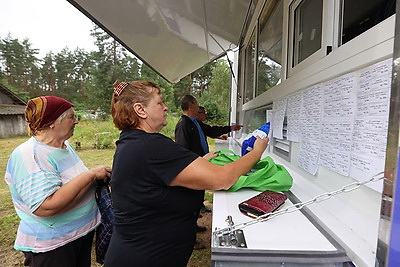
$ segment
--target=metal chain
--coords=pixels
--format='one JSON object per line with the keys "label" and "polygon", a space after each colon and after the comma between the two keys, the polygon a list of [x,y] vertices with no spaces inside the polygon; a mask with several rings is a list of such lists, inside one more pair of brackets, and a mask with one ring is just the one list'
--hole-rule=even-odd
{"label": "metal chain", "polygon": [[311,199],[307,201],[295,204],[283,209],[278,210],[274,212],[267,213],[247,222],[242,223],[234,225],[234,224],[222,229],[217,229],[212,233],[216,236],[230,234],[236,230],[240,230],[246,227],[260,222],[264,222],[272,219],[276,217],[287,213],[291,213],[299,210],[305,207],[314,203],[318,203],[327,200],[336,195],[353,191],[366,184],[384,179],[383,172],[381,172],[368,179],[361,182],[354,182],[344,186],[337,190],[330,192],[325,193],[318,195]]}

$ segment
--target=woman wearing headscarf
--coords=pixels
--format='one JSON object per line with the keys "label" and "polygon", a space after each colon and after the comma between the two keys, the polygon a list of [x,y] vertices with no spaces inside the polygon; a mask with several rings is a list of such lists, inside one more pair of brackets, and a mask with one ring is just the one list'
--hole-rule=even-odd
{"label": "woman wearing headscarf", "polygon": [[105,166],[101,166],[88,170],[67,140],[73,135],[75,125],[79,122],[76,119],[73,104],[64,99],[53,96],[41,96],[28,101],[25,111],[25,118],[28,123],[30,133],[32,137],[14,149],[8,161],[5,178],[10,190],[15,209],[20,219],[16,240],[14,245],[15,249],[23,251],[25,255],[25,266],[35,266],[48,267],[52,266],[81,267],[91,265],[91,252],[94,230],[100,222],[100,214],[96,203],[94,181],[108,179],[111,175],[111,169]]}
{"label": "woman wearing headscarf", "polygon": [[202,157],[178,144],[158,132],[167,124],[167,106],[163,103],[161,91],[156,85],[147,81],[128,82],[114,83],[114,90],[111,111],[114,123],[121,131],[113,161],[113,173],[111,181],[111,191],[115,216],[113,235],[107,253],[105,263],[105,267],[124,266],[186,266],[192,252],[196,236],[196,215],[202,204],[202,195],[197,191],[207,189],[214,190],[227,189],[233,185],[241,175],[247,173],[260,158],[268,143],[268,139],[263,140],[257,139],[254,150],[232,163],[222,166],[210,163],[207,159],[214,156],[210,153]]}

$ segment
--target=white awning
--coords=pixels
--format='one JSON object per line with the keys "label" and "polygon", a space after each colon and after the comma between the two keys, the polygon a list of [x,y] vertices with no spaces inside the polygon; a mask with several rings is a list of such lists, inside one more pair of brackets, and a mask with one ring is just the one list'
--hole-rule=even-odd
{"label": "white awning", "polygon": [[244,23],[251,0],[109,0],[67,0],[117,40],[126,48],[170,82],[177,82],[182,78],[222,55],[228,50],[236,48],[239,44]]}

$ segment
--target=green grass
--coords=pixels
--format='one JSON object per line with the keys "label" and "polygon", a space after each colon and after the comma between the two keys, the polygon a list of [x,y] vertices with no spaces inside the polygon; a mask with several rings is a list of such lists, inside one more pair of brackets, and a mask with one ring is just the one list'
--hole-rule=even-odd
{"label": "green grass", "polygon": [[[75,126],[74,136],[70,138],[69,142],[76,148],[85,149],[97,148],[104,149],[111,148],[115,148],[115,142],[118,140],[120,132],[114,125],[111,117],[108,117],[104,120],[92,120],[84,119],[80,120],[79,124]],[[174,134],[175,126],[179,119],[177,115],[172,114],[168,114],[167,120],[168,124],[161,131],[161,133],[170,138],[174,140]]]}
{"label": "green grass", "polygon": [[[76,150],[82,160],[89,169],[101,165],[107,165],[112,166],[112,160],[115,149],[115,142],[119,136],[119,132],[114,126],[110,118],[104,121],[90,120],[83,120],[76,126],[74,135],[69,141],[75,147],[77,142],[81,142],[81,148]],[[4,180],[0,178],[0,266],[23,266],[23,260],[24,258],[22,253],[13,249],[13,245],[19,222],[19,219],[15,213],[8,187]],[[30,137],[27,136],[21,136],[17,137],[0,139],[0,176],[4,177],[8,159],[13,149]],[[206,249],[194,251],[188,265],[197,267],[210,266],[210,261],[211,251],[208,244]],[[161,132],[174,140],[174,129],[179,117],[171,115],[168,118],[168,124]],[[96,133],[103,133],[108,132],[110,134],[103,134],[99,139],[100,149],[93,148],[96,141]],[[205,200],[212,204],[212,191],[206,191]],[[210,149],[214,148],[214,140],[209,138]],[[93,261],[92,266],[101,266]]]}
{"label": "green grass", "polygon": [[2,178],[0,181],[0,266],[23,266],[23,257],[22,253],[15,250],[13,248],[16,232],[18,227],[19,221],[14,209],[8,187],[3,178],[5,174],[6,166],[9,156],[15,147],[27,139],[27,136],[17,137],[4,139],[0,139],[0,174]]}

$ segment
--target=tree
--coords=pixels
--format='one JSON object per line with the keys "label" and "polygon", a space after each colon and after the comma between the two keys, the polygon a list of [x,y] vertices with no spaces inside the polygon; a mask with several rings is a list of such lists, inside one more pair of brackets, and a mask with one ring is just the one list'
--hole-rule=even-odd
{"label": "tree", "polygon": [[229,120],[230,88],[230,71],[228,66],[225,60],[219,60],[214,62],[213,63],[212,74],[209,83],[208,90],[204,92],[199,98],[199,103],[205,107],[207,111],[208,115],[208,120],[212,124],[227,125]]}
{"label": "tree", "polygon": [[22,45],[23,51],[21,61],[23,66],[23,70],[21,80],[22,80],[25,91],[31,92],[33,94],[39,90],[39,84],[40,74],[38,66],[39,60],[36,56],[39,53],[37,49],[32,48],[32,44],[29,41],[29,39],[25,39],[22,41]]}
{"label": "tree", "polygon": [[281,66],[275,62],[273,60],[269,59],[267,55],[262,54],[258,57],[262,60],[259,60],[258,67],[258,78],[257,95],[259,95],[268,90],[276,85],[280,82],[281,70]]}
{"label": "tree", "polygon": [[1,55],[3,60],[5,75],[8,79],[8,83],[12,85],[17,83],[18,77],[17,79],[19,69],[21,68],[20,56],[18,55],[22,55],[22,47],[19,43],[17,39],[13,39],[9,33],[6,38],[1,40],[0,47]]}
{"label": "tree", "polygon": [[121,71],[121,77],[125,77],[123,79],[126,81],[134,81],[140,79],[140,73],[141,65],[136,58],[129,55],[125,55],[120,61]]}
{"label": "tree", "polygon": [[163,100],[169,109],[169,110],[173,112],[177,110],[177,107],[175,103],[174,96],[174,88],[172,84],[167,81],[153,70],[145,64],[141,64],[141,75],[140,79],[150,81],[158,85],[160,88],[163,95]]}
{"label": "tree", "polygon": [[195,71],[175,84],[171,84],[149,67],[141,62],[114,39],[95,24],[92,33],[98,50],[87,52],[79,48],[72,52],[66,47],[58,54],[49,53],[41,60],[37,58],[38,51],[32,47],[28,39],[21,41],[14,39],[9,34],[6,39],[0,40],[0,78],[7,79],[10,86],[21,92],[26,92],[25,96],[29,98],[41,95],[56,95],[74,102],[76,108],[101,110],[108,113],[110,109],[110,105],[113,89],[112,85],[116,80],[129,82],[141,79],[151,81],[159,85],[163,95],[163,99],[171,112],[180,111],[180,98],[186,94],[193,94],[199,99],[199,103],[207,107],[210,120],[218,124],[226,123],[229,112],[229,90],[230,78],[229,69],[224,60],[212,62]]}
{"label": "tree", "polygon": [[56,81],[56,95],[63,98],[69,99],[73,98],[71,97],[76,91],[73,83],[75,76],[75,62],[73,53],[69,51],[66,46],[61,52],[55,55]]}
{"label": "tree", "polygon": [[210,94],[214,96],[213,98],[216,103],[221,109],[222,111],[226,111],[229,109],[230,91],[230,83],[231,79],[230,70],[225,60],[219,60],[215,62],[214,67],[212,71],[212,77],[209,88]]}
{"label": "tree", "polygon": [[211,81],[213,77],[213,71],[215,67],[215,62],[210,62],[194,72],[193,71],[192,78],[192,92],[195,96],[200,97],[203,93],[209,89],[209,86]]}
{"label": "tree", "polygon": [[180,105],[180,100],[184,95],[189,94],[193,94],[192,90],[191,92],[192,87],[193,79],[192,81],[191,75],[188,75],[180,80],[180,81],[173,85],[174,105],[179,111],[181,110]]}
{"label": "tree", "polygon": [[94,63],[93,67],[90,73],[90,83],[88,83],[88,92],[91,96],[91,101],[87,104],[93,109],[99,108],[104,112],[109,112],[113,89],[112,84],[117,80],[129,81],[130,80],[136,80],[139,76],[139,65],[136,59],[130,56],[125,48],[105,32],[95,25],[91,33],[95,40],[98,51],[92,52],[91,57]]}
{"label": "tree", "polygon": [[54,96],[55,94],[55,87],[56,89],[55,80],[55,72],[56,72],[54,60],[54,56],[52,52],[50,52],[46,54],[47,55],[43,58],[43,62],[41,70],[41,86],[43,91],[48,93],[49,94]]}
{"label": "tree", "polygon": [[39,64],[39,59],[35,56],[39,53],[37,49],[33,49],[31,44],[28,39],[24,39],[21,43],[18,39],[13,39],[10,34],[0,42],[0,51],[2,58],[3,67],[5,72],[2,76],[7,76],[9,84],[21,88],[21,90],[28,92],[32,95],[36,91],[39,89],[39,84],[40,74],[38,66]]}
{"label": "tree", "polygon": [[91,70],[93,65],[95,65],[89,53],[82,49],[77,48],[73,53],[74,66],[73,79],[72,78],[73,83],[71,84],[74,88],[75,93],[72,99],[73,101],[78,103],[83,106],[89,101],[90,101],[90,97],[87,93],[87,87],[90,80],[90,76]]}

